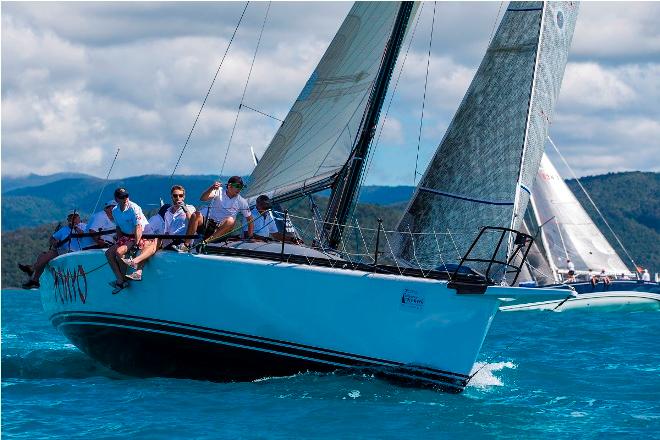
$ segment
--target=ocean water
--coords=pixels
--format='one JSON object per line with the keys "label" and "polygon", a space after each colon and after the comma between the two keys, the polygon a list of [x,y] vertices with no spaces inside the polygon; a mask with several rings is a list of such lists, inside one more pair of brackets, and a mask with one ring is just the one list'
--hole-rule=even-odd
{"label": "ocean water", "polygon": [[5,289],[2,294],[2,438],[49,439],[55,438],[78,439],[128,438],[162,439],[183,438],[327,438],[334,439],[357,438],[540,438],[660,438],[660,312],[562,313],[539,312],[498,314],[486,340],[477,367],[481,369],[463,394],[453,395],[426,389],[406,388],[367,375],[306,373],[284,378],[265,378],[249,383],[220,383],[162,378],[136,379],[119,375],[94,363],[52,328],[42,310],[37,293]]}

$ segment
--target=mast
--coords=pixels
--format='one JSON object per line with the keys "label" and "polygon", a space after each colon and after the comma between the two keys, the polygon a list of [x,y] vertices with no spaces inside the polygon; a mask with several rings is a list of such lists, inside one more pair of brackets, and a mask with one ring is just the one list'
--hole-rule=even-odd
{"label": "mast", "polygon": [[391,35],[386,46],[382,61],[360,127],[353,150],[333,186],[325,217],[325,228],[328,239],[328,246],[332,249],[336,249],[340,242],[343,228],[354,205],[357,192],[361,179],[370,145],[372,140],[394,67],[403,41],[414,3],[410,1],[403,1],[401,5],[395,21]]}

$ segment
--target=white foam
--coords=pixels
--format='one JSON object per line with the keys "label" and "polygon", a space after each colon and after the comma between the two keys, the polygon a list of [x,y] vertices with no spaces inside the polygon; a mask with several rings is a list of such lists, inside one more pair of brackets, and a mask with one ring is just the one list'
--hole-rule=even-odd
{"label": "white foam", "polygon": [[495,386],[503,386],[503,382],[498,377],[493,374],[505,368],[515,369],[517,366],[511,362],[501,362],[491,363],[477,362],[473,367],[471,374],[474,374],[475,371],[478,371],[474,377],[470,381],[468,385],[479,388],[483,388]]}
{"label": "white foam", "polygon": [[348,393],[348,396],[352,398],[352,399],[356,399],[356,398],[360,397],[361,394],[359,390],[353,390]]}

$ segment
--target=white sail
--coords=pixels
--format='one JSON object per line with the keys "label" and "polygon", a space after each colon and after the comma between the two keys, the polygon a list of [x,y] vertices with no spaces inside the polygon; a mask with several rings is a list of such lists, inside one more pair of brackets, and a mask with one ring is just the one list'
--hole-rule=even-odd
{"label": "white sail", "polygon": [[535,185],[532,207],[541,224],[550,220],[542,229],[547,248],[548,258],[558,270],[567,270],[566,260],[571,259],[579,273],[587,273],[590,269],[598,274],[603,269],[609,274],[619,275],[623,273],[630,274],[629,270],[583,208],[564,181],[546,155],[543,155]]}
{"label": "white sail", "polygon": [[[511,2],[480,66],[398,226],[398,231],[416,233],[452,233],[452,240],[444,240],[439,244],[433,236],[409,236],[399,243],[399,254],[405,260],[432,267],[441,264],[439,254],[463,255],[482,226],[495,226],[519,228],[541,157],[548,128],[560,87],[577,16],[577,5],[567,2]],[[485,240],[475,251],[482,254],[495,248],[493,240]]]}
{"label": "white sail", "polygon": [[369,95],[401,4],[400,2],[357,2],[352,8],[276,134],[252,174],[247,196],[252,197],[261,194],[277,195],[314,185],[328,186],[348,159],[367,104]]}

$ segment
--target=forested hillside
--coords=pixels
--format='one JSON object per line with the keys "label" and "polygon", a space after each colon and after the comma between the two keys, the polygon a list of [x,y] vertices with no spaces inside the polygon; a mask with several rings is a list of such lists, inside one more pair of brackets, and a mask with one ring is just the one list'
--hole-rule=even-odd
{"label": "forested hillside", "polygon": [[[660,173],[627,172],[629,173],[617,173],[581,178],[581,182],[611,227],[637,264],[649,269],[653,272],[660,272]],[[567,183],[587,212],[626,264],[633,269],[629,259],[575,180],[569,180]]]}

